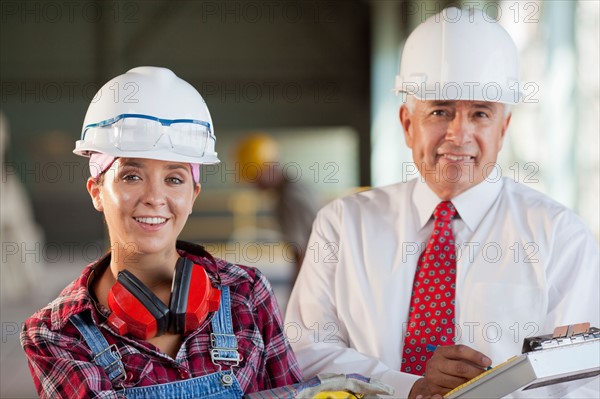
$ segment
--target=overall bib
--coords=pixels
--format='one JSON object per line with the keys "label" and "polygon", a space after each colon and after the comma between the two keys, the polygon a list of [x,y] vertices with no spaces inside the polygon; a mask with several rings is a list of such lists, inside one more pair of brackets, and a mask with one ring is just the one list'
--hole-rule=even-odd
{"label": "overall bib", "polygon": [[[231,368],[239,363],[241,359],[237,349],[237,340],[234,334],[231,313],[229,286],[223,286],[221,290],[221,302],[218,310],[211,320],[212,330],[210,341],[210,353],[213,363],[217,365],[220,371],[215,373],[180,381],[149,386],[117,389],[115,391],[129,399],[184,399],[188,398],[227,399],[241,398],[244,394]],[[96,325],[81,314],[71,316],[71,321],[80,332],[95,356],[93,362],[104,368],[114,387],[125,375],[125,370],[116,345],[109,345]],[[221,372],[221,364],[230,366],[228,370]]]}

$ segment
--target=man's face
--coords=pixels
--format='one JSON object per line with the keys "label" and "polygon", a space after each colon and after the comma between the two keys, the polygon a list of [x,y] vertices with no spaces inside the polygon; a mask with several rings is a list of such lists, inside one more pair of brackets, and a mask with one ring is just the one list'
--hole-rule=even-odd
{"label": "man's face", "polygon": [[400,119],[403,127],[407,145],[412,151],[413,159],[421,175],[430,187],[441,199],[449,200],[481,182],[493,171],[511,116],[504,116],[504,104],[480,101],[443,101],[431,100],[421,101],[415,98],[412,113],[405,103],[400,110]]}

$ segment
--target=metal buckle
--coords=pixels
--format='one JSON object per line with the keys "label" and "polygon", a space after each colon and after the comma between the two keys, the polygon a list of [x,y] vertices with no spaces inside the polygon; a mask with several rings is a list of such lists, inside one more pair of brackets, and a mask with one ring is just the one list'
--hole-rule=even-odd
{"label": "metal buckle", "polygon": [[[231,367],[237,367],[242,359],[241,355],[237,351],[236,349],[215,349],[210,350],[211,359],[214,364],[217,364],[217,361],[221,362],[225,362],[225,364]],[[232,353],[234,357],[229,357],[219,354],[222,352]]]}
{"label": "metal buckle", "polygon": [[[236,350],[238,349],[237,340],[236,336],[233,334],[219,334],[211,333],[210,336],[211,343],[211,347],[215,349],[230,350]],[[225,347],[221,347],[217,346],[217,336],[221,336],[226,337],[232,339],[233,342],[235,342],[235,346]]]}
{"label": "metal buckle", "polygon": [[[120,375],[116,377],[113,381],[117,381],[121,379],[125,379],[126,373],[121,361],[122,357],[118,348],[116,344],[112,344],[94,356],[93,363],[100,366],[110,375],[114,366],[120,364]],[[117,358],[106,366],[101,366],[97,361],[98,358],[104,355],[108,351]]]}

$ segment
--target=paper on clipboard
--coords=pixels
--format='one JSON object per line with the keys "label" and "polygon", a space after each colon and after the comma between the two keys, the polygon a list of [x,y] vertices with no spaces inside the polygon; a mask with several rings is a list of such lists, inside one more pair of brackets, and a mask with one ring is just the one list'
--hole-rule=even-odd
{"label": "paper on clipboard", "polygon": [[[527,391],[535,396],[535,389],[544,388],[544,397],[562,397],[570,390],[575,388],[591,378],[600,375],[600,330],[597,335],[593,334],[588,334],[585,339],[580,337],[567,337],[569,342],[561,344],[552,345],[544,349],[534,350],[512,358],[451,391],[443,397],[450,399],[497,399],[516,392],[523,392]],[[570,383],[576,380],[582,380],[580,384]],[[550,342],[552,339],[540,342]]]}

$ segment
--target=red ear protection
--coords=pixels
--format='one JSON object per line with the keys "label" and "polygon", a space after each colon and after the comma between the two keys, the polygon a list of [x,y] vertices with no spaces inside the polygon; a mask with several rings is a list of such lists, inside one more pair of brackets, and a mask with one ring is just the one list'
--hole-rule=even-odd
{"label": "red ear protection", "polygon": [[176,266],[170,303],[170,324],[169,331],[175,333],[181,333],[186,334],[198,328],[205,319],[209,312],[213,312],[218,310],[220,302],[220,291],[212,287],[210,280],[204,268],[195,266],[188,258],[180,258]]}
{"label": "red ear protection", "polygon": [[122,335],[127,333],[144,340],[161,335],[168,331],[179,334],[186,334],[198,328],[210,312],[217,311],[220,303],[220,290],[213,288],[204,268],[194,265],[188,258],[180,258],[176,264],[169,308],[153,294],[143,283],[127,270],[119,272],[116,282],[111,289],[108,295],[108,303],[112,312],[107,321],[115,331]]}
{"label": "red ear protection", "polygon": [[119,272],[117,280],[109,292],[108,297],[108,305],[112,312],[108,318],[108,323],[121,335],[128,333],[136,337],[143,339],[148,339],[155,336],[163,334],[167,330],[169,322],[169,308],[148,289],[143,284],[143,283],[127,270]]}

